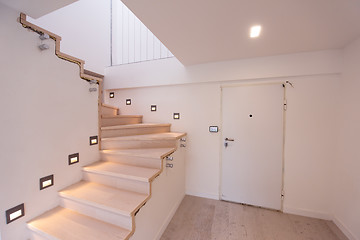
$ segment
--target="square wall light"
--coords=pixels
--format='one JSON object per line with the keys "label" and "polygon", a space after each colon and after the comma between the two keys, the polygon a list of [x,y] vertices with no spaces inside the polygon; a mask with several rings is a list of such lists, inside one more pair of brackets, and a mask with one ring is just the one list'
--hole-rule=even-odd
{"label": "square wall light", "polygon": [[173,115],[173,119],[178,120],[180,119],[180,113],[174,113]]}
{"label": "square wall light", "polygon": [[54,175],[50,175],[42,178],[40,178],[40,190],[42,190],[46,188],[50,187],[54,185]]}
{"label": "square wall light", "polygon": [[8,224],[24,216],[25,216],[25,214],[24,203],[23,203],[19,205],[6,211],[6,223]]}
{"label": "square wall light", "polygon": [[114,92],[110,92],[109,94],[109,98],[114,98]]}
{"label": "square wall light", "polygon": [[71,165],[75,164],[79,162],[79,153],[73,153],[75,154],[70,154],[68,157],[68,164]]}
{"label": "square wall light", "polygon": [[157,111],[157,106],[155,105],[151,105],[151,110],[152,112]]}
{"label": "square wall light", "polygon": [[131,105],[131,99],[126,99],[126,105]]}
{"label": "square wall light", "polygon": [[98,143],[98,136],[91,136],[90,139],[90,146],[93,145],[99,144]]}

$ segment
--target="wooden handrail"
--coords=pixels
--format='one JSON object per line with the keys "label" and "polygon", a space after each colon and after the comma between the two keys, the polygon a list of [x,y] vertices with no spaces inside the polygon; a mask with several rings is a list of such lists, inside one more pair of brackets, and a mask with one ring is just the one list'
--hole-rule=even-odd
{"label": "wooden handrail", "polygon": [[49,37],[55,41],[55,53],[58,57],[62,59],[79,65],[80,69],[80,78],[85,79],[83,80],[90,81],[94,80],[98,83],[99,83],[103,81],[103,76],[99,74],[86,70],[84,68],[85,61],[69,55],[61,52],[60,49],[60,45],[61,37],[36,25],[31,23],[27,21],[27,17],[26,14],[22,13],[20,15],[20,22],[24,28],[27,28],[39,34],[45,34],[49,35]]}

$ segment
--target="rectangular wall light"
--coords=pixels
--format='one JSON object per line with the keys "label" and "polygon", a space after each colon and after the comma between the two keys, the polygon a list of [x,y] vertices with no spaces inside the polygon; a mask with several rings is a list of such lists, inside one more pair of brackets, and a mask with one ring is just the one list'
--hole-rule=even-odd
{"label": "rectangular wall light", "polygon": [[109,98],[114,98],[114,92],[110,92],[109,94]]}
{"label": "rectangular wall light", "polygon": [[131,105],[131,99],[126,99],[126,105]]}
{"label": "rectangular wall light", "polygon": [[157,110],[157,106],[155,105],[151,105],[151,110],[152,112]]}
{"label": "rectangular wall light", "polygon": [[79,162],[79,153],[75,153],[68,156],[68,161],[69,165],[71,165]]}
{"label": "rectangular wall light", "polygon": [[54,175],[50,175],[42,178],[40,178],[40,190],[42,190],[46,188],[50,187],[54,185]]}
{"label": "rectangular wall light", "polygon": [[25,216],[25,214],[24,203],[23,203],[19,205],[6,211],[6,223],[8,224],[24,216]]}
{"label": "rectangular wall light", "polygon": [[90,139],[90,145],[94,145],[98,144],[98,136],[91,136]]}
{"label": "rectangular wall light", "polygon": [[256,38],[260,36],[261,31],[262,27],[259,25],[251,27],[250,32],[250,37],[252,38]]}
{"label": "rectangular wall light", "polygon": [[177,120],[180,119],[180,113],[174,113],[173,115],[173,119]]}

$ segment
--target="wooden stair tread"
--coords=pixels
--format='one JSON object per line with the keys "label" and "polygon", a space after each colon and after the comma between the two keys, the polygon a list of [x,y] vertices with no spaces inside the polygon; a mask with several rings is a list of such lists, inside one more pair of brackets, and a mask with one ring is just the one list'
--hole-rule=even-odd
{"label": "wooden stair tread", "polygon": [[101,150],[102,153],[114,154],[121,155],[138,157],[151,158],[161,159],[172,153],[177,149],[173,148],[149,148],[147,149],[129,149],[109,150]]}
{"label": "wooden stair tread", "polygon": [[149,182],[158,174],[159,170],[160,169],[147,168],[128,165],[122,164],[121,163],[109,162],[101,161],[86,167],[84,167],[84,171],[101,174],[124,178],[140,181],[145,182]]}
{"label": "wooden stair tread", "polygon": [[103,107],[110,108],[118,110],[120,109],[117,107],[102,103],[101,106]]}
{"label": "wooden stair tread", "polygon": [[141,118],[144,116],[140,115],[102,115],[101,117],[106,119],[109,118]]}
{"label": "wooden stair tread", "polygon": [[129,216],[133,214],[146,202],[148,195],[119,189],[96,183],[92,182],[86,182],[82,181],[59,192],[60,196],[67,198],[77,201],[100,208],[108,211],[113,212],[120,214]]}
{"label": "wooden stair tread", "polygon": [[167,124],[149,123],[139,123],[141,124],[137,124],[121,125],[111,126],[101,127],[101,130],[117,130],[133,128],[144,128],[161,127],[167,127],[171,126],[171,124]]}
{"label": "wooden stair tread", "polygon": [[84,73],[88,75],[93,76],[98,78],[102,78],[102,80],[105,76],[95,72],[85,69],[84,68]]}
{"label": "wooden stair tread", "polygon": [[166,133],[147,134],[141,135],[124,136],[118,137],[114,137],[102,138],[101,141],[122,141],[141,140],[149,141],[154,140],[176,140],[186,136],[186,133],[164,132]]}
{"label": "wooden stair tread", "polygon": [[114,240],[123,240],[130,234],[129,230],[117,226],[101,221],[62,207],[57,207],[32,220],[28,223],[28,227],[35,232],[41,235],[46,235],[50,239],[73,240],[97,240],[101,239]]}

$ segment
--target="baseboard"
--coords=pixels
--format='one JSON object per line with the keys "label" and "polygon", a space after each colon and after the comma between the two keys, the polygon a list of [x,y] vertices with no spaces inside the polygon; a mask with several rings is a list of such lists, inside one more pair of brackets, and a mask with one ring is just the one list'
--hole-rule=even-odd
{"label": "baseboard", "polygon": [[293,208],[284,206],[284,208],[283,212],[286,213],[303,216],[308,217],[321,219],[326,220],[333,220],[333,217],[329,214],[321,212],[317,212],[310,210],[297,208]]}
{"label": "baseboard", "polygon": [[182,198],[177,202],[175,204],[169,213],[167,217],[164,222],[159,231],[156,235],[155,240],[159,240],[163,234],[169,224],[176,212],[185,196],[184,194],[183,198]]}
{"label": "baseboard", "polygon": [[359,238],[355,237],[355,235],[342,223],[339,219],[334,216],[332,219],[332,220],[335,224],[345,235],[349,240],[360,240]]}
{"label": "baseboard", "polygon": [[218,200],[220,200],[219,195],[204,193],[194,192],[190,190],[186,190],[186,195],[196,196],[199,197],[211,199]]}

